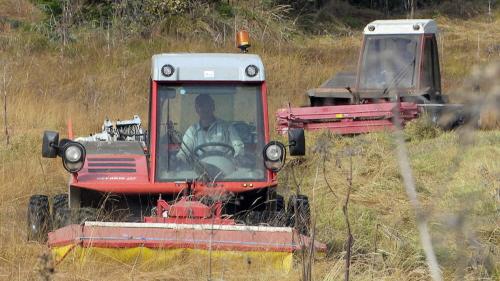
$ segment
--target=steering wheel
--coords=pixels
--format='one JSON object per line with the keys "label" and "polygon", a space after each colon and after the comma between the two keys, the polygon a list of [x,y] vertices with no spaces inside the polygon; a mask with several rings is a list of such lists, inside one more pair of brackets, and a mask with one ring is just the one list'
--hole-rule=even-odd
{"label": "steering wheel", "polygon": [[[232,146],[225,143],[217,142],[210,142],[202,144],[194,148],[194,154],[199,156],[201,158],[205,158],[203,157],[215,155],[227,157],[234,157],[235,153],[235,151],[233,147]],[[208,147],[216,147],[223,148],[223,151],[213,150],[207,150]],[[197,152],[201,152],[201,154],[199,153]]]}

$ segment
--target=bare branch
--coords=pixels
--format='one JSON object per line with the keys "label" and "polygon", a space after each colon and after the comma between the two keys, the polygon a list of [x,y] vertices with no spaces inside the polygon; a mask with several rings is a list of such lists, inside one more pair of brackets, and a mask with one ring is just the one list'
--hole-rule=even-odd
{"label": "bare branch", "polygon": [[411,167],[410,166],[410,161],[405,143],[400,121],[399,111],[395,111],[394,123],[397,129],[394,133],[394,137],[396,142],[397,155],[400,169],[400,171],[408,198],[415,212],[417,225],[420,237],[420,241],[424,251],[431,276],[434,281],[441,281],[442,279],[441,271],[435,255],[430,235],[427,224],[427,220],[423,213],[421,205],[417,197],[415,183]]}
{"label": "bare branch", "polygon": [[330,191],[334,196],[337,200],[339,198],[333,189],[327,179],[326,172],[326,157],[324,157],[323,160],[323,174],[324,180],[327,186]]}
{"label": "bare branch", "polygon": [[7,77],[7,73],[8,69],[7,68],[7,64],[4,64],[3,75],[3,85],[2,89],[4,98],[3,108],[4,122],[4,130],[6,138],[6,145],[9,145],[10,141],[10,137],[8,128],[7,109],[7,89],[12,79],[12,77],[11,76],[8,80]]}
{"label": "bare branch", "polygon": [[344,204],[342,208],[346,223],[347,229],[347,245],[345,261],[346,263],[345,277],[345,281],[349,280],[350,271],[351,253],[352,246],[353,242],[353,237],[351,231],[350,223],[348,213],[348,207],[352,185],[353,172],[352,157],[352,152],[349,156],[350,166],[347,178],[348,185],[347,188],[347,192]]}

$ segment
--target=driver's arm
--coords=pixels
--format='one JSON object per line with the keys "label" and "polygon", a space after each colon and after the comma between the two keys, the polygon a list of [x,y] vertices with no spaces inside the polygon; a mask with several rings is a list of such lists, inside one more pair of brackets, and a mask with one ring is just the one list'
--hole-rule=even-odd
{"label": "driver's arm", "polygon": [[235,151],[235,157],[242,155],[243,155],[244,149],[244,145],[236,130],[233,126],[229,126],[229,137],[231,144]]}
{"label": "driver's arm", "polygon": [[195,143],[195,130],[193,126],[190,126],[186,131],[183,136],[181,145],[181,149],[179,151],[176,155],[177,159],[187,162],[187,160],[191,155],[189,154],[193,153],[193,151]]}

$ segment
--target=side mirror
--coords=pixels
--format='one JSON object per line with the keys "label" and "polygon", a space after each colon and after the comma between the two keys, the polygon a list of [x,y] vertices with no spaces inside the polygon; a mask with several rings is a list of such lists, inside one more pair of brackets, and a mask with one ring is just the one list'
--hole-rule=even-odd
{"label": "side mirror", "polygon": [[292,128],[288,130],[289,151],[291,156],[304,156],[305,154],[305,138],[304,129],[300,128]]}
{"label": "side mirror", "polygon": [[59,146],[58,148],[59,138],[59,134],[58,132],[50,131],[45,131],[43,136],[42,151],[42,157],[47,158],[56,158],[58,154]]}

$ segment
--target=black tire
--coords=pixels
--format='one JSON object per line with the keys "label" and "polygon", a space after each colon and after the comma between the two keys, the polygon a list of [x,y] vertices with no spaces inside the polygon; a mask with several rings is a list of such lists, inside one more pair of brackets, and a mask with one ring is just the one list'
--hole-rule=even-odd
{"label": "black tire", "polygon": [[[72,209],[65,207],[66,208],[61,208],[52,216],[57,216],[58,221],[56,221],[57,225],[54,225],[53,229],[57,229],[71,224],[82,224],[88,221],[98,221],[97,209],[91,208],[80,208]],[[103,221],[100,218],[99,221]]]}
{"label": "black tire", "polygon": [[285,201],[283,196],[278,194],[277,194],[275,199],[276,201],[276,211],[279,212],[284,212],[285,210]]}
{"label": "black tire", "polygon": [[288,218],[286,211],[284,209],[280,211],[274,211],[267,212],[269,211],[264,212],[263,217],[264,223],[270,226],[280,227],[284,227],[287,226]]}
{"label": "black tire", "polygon": [[79,208],[69,209],[69,199],[68,194],[56,194],[52,199],[52,229],[55,230],[61,228],[70,224],[81,224],[87,221],[92,221],[97,219],[97,209],[93,208]]}
{"label": "black tire", "polygon": [[265,219],[266,223],[272,226],[283,227],[287,225],[288,218],[285,207],[285,201],[283,196],[276,193],[275,198],[275,210],[268,211],[265,215]]}
{"label": "black tire", "polygon": [[267,199],[264,210],[258,211],[255,210],[247,212],[244,220],[246,224],[251,225],[264,225],[280,227],[284,227],[287,223],[287,219],[285,207],[284,200],[283,196],[277,194],[275,189],[273,188],[268,190]]}
{"label": "black tire", "polygon": [[269,226],[282,227],[286,226],[288,219],[284,210],[280,212],[273,211],[269,211],[252,211],[248,212],[244,218],[244,223],[247,225],[257,226],[260,225]]}
{"label": "black tire", "polygon": [[97,212],[98,213],[97,209],[91,208],[79,208],[75,209],[65,208],[61,208],[59,211],[60,219],[59,224],[59,228],[66,226],[70,224],[82,224],[88,221],[105,221],[98,218]]}
{"label": "black tire", "polygon": [[51,220],[49,208],[49,203],[48,196],[42,195],[34,195],[30,197],[28,206],[27,217],[27,237],[28,241],[46,242],[48,237],[48,233],[51,227]]}
{"label": "black tire", "polygon": [[94,221],[99,220],[98,217],[98,210],[94,208],[78,208],[80,209],[75,209],[71,210],[72,217],[71,218],[71,223],[78,224],[82,224],[86,222],[87,221]]}
{"label": "black tire", "polygon": [[69,207],[68,200],[68,194],[56,194],[52,199],[52,224],[53,230],[58,229],[67,225],[70,224],[70,220],[71,214]]}
{"label": "black tire", "polygon": [[250,211],[246,213],[243,220],[246,225],[251,225],[253,226],[261,224],[263,222],[262,217],[262,213],[264,212],[254,211]]}
{"label": "black tire", "polygon": [[274,188],[269,188],[267,192],[268,192],[265,206],[265,210],[261,210],[263,211],[270,212],[280,212],[284,210],[285,208],[284,197],[281,195],[277,194],[276,189]]}
{"label": "black tire", "polygon": [[303,195],[293,195],[289,197],[287,209],[288,226],[295,227],[300,233],[305,235],[309,235],[310,221],[310,208],[307,196]]}

